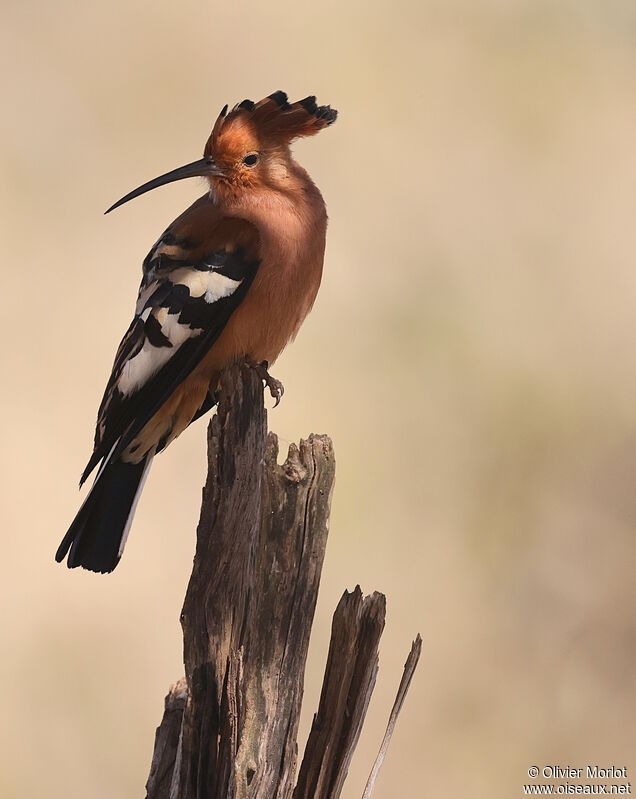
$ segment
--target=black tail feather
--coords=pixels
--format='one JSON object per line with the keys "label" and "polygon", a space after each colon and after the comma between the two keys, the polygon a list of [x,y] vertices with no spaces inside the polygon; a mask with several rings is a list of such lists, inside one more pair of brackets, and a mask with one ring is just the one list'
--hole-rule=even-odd
{"label": "black tail feather", "polygon": [[105,573],[110,572],[117,566],[121,555],[122,540],[127,533],[136,501],[146,472],[150,465],[148,456],[138,464],[125,463],[119,460],[106,465],[57,550],[56,559],[60,563],[69,551],[67,564],[70,569],[79,566],[92,571]]}

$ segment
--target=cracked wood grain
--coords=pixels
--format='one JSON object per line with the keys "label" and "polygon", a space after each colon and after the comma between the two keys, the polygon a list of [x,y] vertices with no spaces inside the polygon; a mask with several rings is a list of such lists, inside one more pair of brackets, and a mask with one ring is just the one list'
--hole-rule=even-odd
{"label": "cracked wood grain", "polygon": [[293,799],[337,799],[340,795],[353,753],[357,744],[375,682],[378,668],[378,647],[385,621],[385,596],[376,592],[364,598],[358,585],[352,593],[345,591],[334,614],[329,651],[318,711],[315,715],[301,766]]}
{"label": "cracked wood grain", "polygon": [[202,503],[193,568],[181,615],[184,644],[185,678],[171,688],[157,733],[146,799],[334,799],[339,796],[361,730],[378,669],[378,643],[384,625],[385,599],[381,593],[363,597],[359,587],[343,595],[335,614],[322,694],[296,785],[294,789],[298,752],[297,736],[302,700],[305,664],[326,545],[335,468],[331,439],[316,434],[291,446],[284,464],[278,464],[278,440],[268,432],[261,379],[252,368],[237,365],[223,374],[217,413],[208,427],[208,473]]}
{"label": "cracked wood grain", "polygon": [[181,678],[178,682],[171,686],[170,690],[165,699],[164,712],[161,723],[156,732],[154,749],[150,772],[146,786],[147,795],[148,799],[159,799],[163,797],[170,797],[175,762],[180,760],[180,736],[183,714],[187,698],[187,686],[185,678]]}
{"label": "cracked wood grain", "polygon": [[[208,476],[204,491],[193,570],[181,614],[188,699],[182,712],[180,760],[172,759],[172,783],[177,799],[218,799],[252,797],[291,797],[297,757],[297,733],[303,689],[304,668],[326,544],[335,466],[332,444],[327,436],[312,436],[291,447],[285,463],[279,466],[277,437],[267,433],[262,383],[255,371],[246,367],[237,367],[224,374],[218,412],[209,425]],[[151,778],[148,791],[150,799],[167,799],[171,793],[160,793]],[[169,757],[177,749],[164,747]]]}

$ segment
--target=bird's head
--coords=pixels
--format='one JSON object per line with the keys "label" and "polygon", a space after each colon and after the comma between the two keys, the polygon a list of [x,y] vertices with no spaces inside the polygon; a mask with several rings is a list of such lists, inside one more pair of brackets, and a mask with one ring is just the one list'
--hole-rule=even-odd
{"label": "bird's head", "polygon": [[207,141],[202,159],[171,171],[144,184],[119,200],[106,213],[144,193],[165,184],[190,177],[207,177],[213,190],[243,191],[258,186],[276,187],[284,181],[290,161],[290,142],[296,138],[313,135],[334,122],[338,112],[328,106],[318,106],[314,96],[290,104],[284,92],[278,91],[256,103],[246,99],[228,112],[227,105],[223,108]]}

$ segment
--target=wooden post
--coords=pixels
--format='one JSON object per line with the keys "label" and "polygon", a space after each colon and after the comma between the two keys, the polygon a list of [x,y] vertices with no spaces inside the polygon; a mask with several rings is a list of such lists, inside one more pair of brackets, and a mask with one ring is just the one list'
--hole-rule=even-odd
{"label": "wooden post", "polygon": [[218,410],[208,429],[208,474],[203,497],[193,569],[181,616],[184,638],[185,678],[171,688],[157,735],[147,790],[148,799],[295,799],[334,799],[339,796],[363,723],[378,669],[378,645],[384,624],[385,599],[380,593],[363,599],[360,589],[344,595],[335,613],[325,681],[296,787],[297,733],[302,699],[304,670],[327,537],[335,468],[333,448],[329,437],[314,435],[290,447],[285,464],[279,466],[277,436],[267,432],[262,382],[255,370],[239,365],[223,375]]}

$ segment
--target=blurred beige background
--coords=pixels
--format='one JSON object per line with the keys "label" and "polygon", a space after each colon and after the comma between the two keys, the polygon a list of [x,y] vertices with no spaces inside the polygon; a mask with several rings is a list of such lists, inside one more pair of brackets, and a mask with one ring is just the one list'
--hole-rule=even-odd
{"label": "blurred beige background", "polygon": [[376,797],[516,797],[532,764],[628,766],[636,774],[636,580],[636,377],[634,351],[636,288],[636,7],[631,0],[421,0],[297,3],[111,1],[96,3],[5,0],[1,35],[3,308],[1,647],[0,796],[4,797],[141,797],[165,692],[182,671],[179,614],[190,569],[204,472],[205,423],[196,424],[154,465],[121,566],[107,578],[55,566],[53,554],[80,501],[76,482],[89,454],[96,411],[119,339],[130,320],[143,256],[168,222],[202,191],[193,181],[164,188],[104,219],[102,211],[126,191],[164,170],[197,158],[221,105],[283,89],[296,99],[312,92],[342,113],[336,126],[295,150],[324,193],[331,217],[324,282],[314,313],[274,370],[287,386],[284,401],[269,417],[284,445],[314,430],[334,436],[338,466],[332,523],[308,666],[302,742],[316,706],[333,610],[345,586],[386,592],[389,606],[377,688],[343,797],[359,798],[379,742],[412,637],[422,631],[424,653],[377,787]]}

